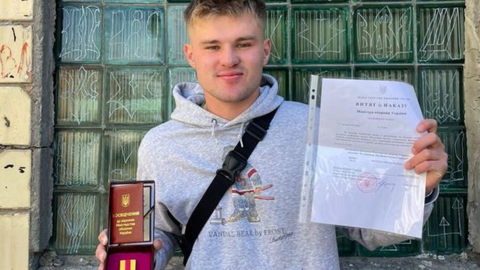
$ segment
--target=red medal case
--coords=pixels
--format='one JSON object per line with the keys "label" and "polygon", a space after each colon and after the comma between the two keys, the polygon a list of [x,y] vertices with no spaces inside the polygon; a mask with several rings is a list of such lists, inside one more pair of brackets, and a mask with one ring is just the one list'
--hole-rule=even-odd
{"label": "red medal case", "polygon": [[155,185],[153,181],[111,181],[109,190],[108,240],[106,266],[106,270],[154,270],[154,250],[153,246],[154,230]]}

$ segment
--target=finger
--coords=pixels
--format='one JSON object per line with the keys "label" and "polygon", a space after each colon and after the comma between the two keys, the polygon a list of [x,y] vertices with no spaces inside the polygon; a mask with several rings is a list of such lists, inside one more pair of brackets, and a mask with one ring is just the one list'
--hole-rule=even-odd
{"label": "finger", "polygon": [[441,140],[436,133],[430,133],[420,138],[415,141],[412,147],[412,154],[416,155],[425,149],[432,148],[437,149],[441,151],[444,151],[444,146]]}
{"label": "finger", "polygon": [[107,229],[105,229],[99,234],[98,239],[100,243],[101,244],[105,246],[108,244]]}
{"label": "finger", "polygon": [[105,246],[99,244],[96,249],[95,255],[97,259],[101,262],[102,265],[105,260],[107,255],[105,250]]}
{"label": "finger", "polygon": [[422,133],[427,131],[430,133],[436,133],[437,131],[438,125],[436,120],[432,119],[425,119],[421,121],[420,122],[416,128],[417,132]]}
{"label": "finger", "polygon": [[157,251],[163,248],[163,242],[159,239],[155,239],[153,244],[156,251]]}
{"label": "finger", "polygon": [[[417,168],[420,165],[425,162],[429,162],[441,161],[441,162],[446,164],[448,157],[448,155],[444,152],[442,148],[436,148],[430,149],[426,148],[428,149],[424,149],[419,153],[415,155],[405,163],[405,169],[410,170],[414,168],[415,168],[417,172]],[[420,167],[421,169],[428,166],[428,163],[424,164]]]}
{"label": "finger", "polygon": [[426,172],[435,172],[439,175],[443,175],[444,169],[444,168],[446,164],[443,160],[436,160],[434,161],[430,160],[428,161],[424,161],[421,163],[417,164],[414,168],[415,173],[420,174]]}
{"label": "finger", "polygon": [[104,263],[100,263],[100,266],[99,264],[98,270],[104,270],[105,266],[104,267]]}

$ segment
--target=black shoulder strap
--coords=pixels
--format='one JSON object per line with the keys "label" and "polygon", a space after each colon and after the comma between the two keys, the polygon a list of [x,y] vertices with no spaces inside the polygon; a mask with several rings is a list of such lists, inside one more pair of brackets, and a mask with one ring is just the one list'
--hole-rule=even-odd
{"label": "black shoulder strap", "polygon": [[238,174],[246,167],[248,159],[257,145],[265,136],[272,120],[278,108],[269,113],[254,119],[247,125],[245,132],[242,138],[243,144],[243,148],[239,142],[235,148],[228,153],[225,158],[221,169],[217,170],[215,177],[194,210],[186,225],[185,234],[177,238],[179,244],[184,256],[183,264],[186,265],[194,244],[199,234],[224,195],[233,184]]}

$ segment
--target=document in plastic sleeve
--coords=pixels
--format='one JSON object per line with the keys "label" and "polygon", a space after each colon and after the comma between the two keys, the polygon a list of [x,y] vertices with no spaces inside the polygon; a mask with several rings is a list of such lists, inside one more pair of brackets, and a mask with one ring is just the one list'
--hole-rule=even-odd
{"label": "document in plastic sleeve", "polygon": [[[404,170],[404,163],[412,156],[411,151],[414,141],[423,135],[416,132],[416,127],[423,118],[413,87],[407,83],[387,81],[331,79],[320,79],[312,78],[309,118],[309,131],[306,162],[302,196],[301,221],[309,220],[315,222],[342,226],[368,228],[419,238],[422,234],[426,174],[417,174],[412,170]],[[305,212],[307,206],[310,213]]]}

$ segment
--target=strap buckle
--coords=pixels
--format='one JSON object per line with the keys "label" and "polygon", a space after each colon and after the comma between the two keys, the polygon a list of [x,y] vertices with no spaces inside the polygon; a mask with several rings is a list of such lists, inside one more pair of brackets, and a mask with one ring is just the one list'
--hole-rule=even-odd
{"label": "strap buckle", "polygon": [[249,134],[256,139],[256,140],[261,141],[263,140],[267,132],[264,128],[253,121],[249,123],[249,124],[247,127],[245,132]]}
{"label": "strap buckle", "polygon": [[234,150],[232,150],[227,154],[225,158],[221,169],[218,169],[216,173],[224,176],[233,183],[235,180],[237,175],[245,168],[247,164],[247,160],[240,154]]}

